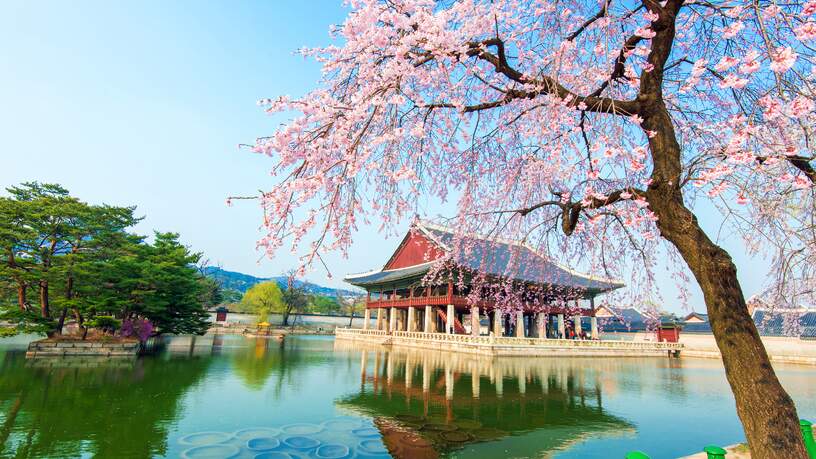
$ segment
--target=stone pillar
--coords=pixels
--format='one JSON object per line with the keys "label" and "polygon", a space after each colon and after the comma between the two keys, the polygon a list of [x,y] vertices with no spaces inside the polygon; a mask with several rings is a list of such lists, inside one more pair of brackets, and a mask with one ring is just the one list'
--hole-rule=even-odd
{"label": "stone pillar", "polygon": [[566,339],[565,331],[565,327],[564,314],[558,314],[557,316],[559,337],[562,339]]}
{"label": "stone pillar", "polygon": [[516,316],[516,325],[515,336],[519,338],[525,337],[525,320],[523,311],[517,311]]}
{"label": "stone pillar", "polygon": [[455,310],[454,305],[451,304],[447,305],[446,326],[446,334],[454,334],[454,326]]}
{"label": "stone pillar", "polygon": [[574,319],[574,329],[576,337],[579,337],[581,333],[582,329],[581,318],[582,317],[579,313],[579,315],[574,316],[573,321]]}
{"label": "stone pillar", "polygon": [[382,330],[383,328],[383,309],[381,308],[377,308],[376,313],[377,313],[376,324],[376,329],[378,330]]}
{"label": "stone pillar", "polygon": [[536,315],[537,337],[541,339],[547,338],[546,319],[546,313],[537,313]]}
{"label": "stone pillar", "polygon": [[410,332],[416,331],[415,326],[416,328],[415,308],[413,307],[409,307],[408,309],[407,316],[408,314],[407,321],[407,331]]}
{"label": "stone pillar", "polygon": [[470,308],[471,320],[471,336],[480,336],[480,325],[479,306],[473,306]]}
{"label": "stone pillar", "polygon": [[493,333],[495,337],[502,337],[502,320],[503,320],[501,312],[497,309],[492,313],[494,314],[493,327]]}
{"label": "stone pillar", "polygon": [[593,316],[591,318],[591,338],[594,339],[599,339],[599,334],[597,317]]}
{"label": "stone pillar", "polygon": [[397,308],[393,307],[391,307],[389,311],[389,332],[393,333],[396,329],[397,321]]}
{"label": "stone pillar", "polygon": [[367,308],[366,308],[364,312],[363,330],[368,330],[371,318],[371,310]]}
{"label": "stone pillar", "polygon": [[432,315],[433,311],[431,306],[425,306],[424,327],[424,332],[429,333],[433,332],[433,319]]}

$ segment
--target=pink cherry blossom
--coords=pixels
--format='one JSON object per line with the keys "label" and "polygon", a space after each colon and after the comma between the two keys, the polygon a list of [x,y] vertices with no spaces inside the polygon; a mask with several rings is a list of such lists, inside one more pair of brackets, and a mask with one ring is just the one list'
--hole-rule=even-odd
{"label": "pink cherry blossom", "polygon": [[816,36],[816,23],[812,22],[807,22],[800,25],[795,28],[796,37],[800,40],[805,41],[809,40],[813,40]]}
{"label": "pink cherry blossom", "polygon": [[722,72],[729,69],[735,65],[739,63],[739,59],[729,56],[723,56],[720,60],[714,67],[715,70]]}
{"label": "pink cherry blossom", "polygon": [[638,36],[646,39],[650,39],[656,36],[656,32],[654,32],[651,28],[647,27],[643,27],[638,29],[634,34]]}
{"label": "pink cherry blossom", "polygon": [[802,96],[797,96],[791,103],[789,108],[791,116],[796,118],[800,118],[805,116],[813,112],[814,108],[814,102],[812,99]]}
{"label": "pink cherry blossom", "polygon": [[748,84],[748,80],[744,78],[740,78],[733,74],[728,74],[730,75],[725,76],[720,85],[720,87],[725,88],[731,88],[742,89]]}
{"label": "pink cherry blossom", "polygon": [[791,49],[793,48],[789,47],[782,47],[778,48],[772,52],[771,57],[772,61],[770,65],[771,70],[778,73],[785,72],[793,66],[798,56],[798,54]]}
{"label": "pink cherry blossom", "polygon": [[745,27],[744,23],[740,21],[736,21],[725,27],[722,31],[722,37],[726,39],[730,39],[736,37]]}

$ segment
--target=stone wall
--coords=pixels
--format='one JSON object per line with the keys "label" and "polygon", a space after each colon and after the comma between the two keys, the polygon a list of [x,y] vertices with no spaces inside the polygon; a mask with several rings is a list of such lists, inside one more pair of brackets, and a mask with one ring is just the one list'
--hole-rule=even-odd
{"label": "stone wall", "polygon": [[[794,363],[816,365],[816,340],[803,340],[796,337],[763,337],[761,338],[772,362]],[[700,357],[721,359],[721,355],[712,334],[694,334],[681,332],[680,343],[685,345],[681,357]]]}
{"label": "stone wall", "polygon": [[62,341],[40,340],[31,342],[26,353],[26,358],[59,357],[103,357],[132,358],[137,356],[139,349],[139,344],[137,341],[115,342],[77,341]]}

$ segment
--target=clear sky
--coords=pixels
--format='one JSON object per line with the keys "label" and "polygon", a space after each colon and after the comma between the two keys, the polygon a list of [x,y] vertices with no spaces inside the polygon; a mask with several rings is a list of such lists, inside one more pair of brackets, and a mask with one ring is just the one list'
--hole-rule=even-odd
{"label": "clear sky", "polygon": [[[270,185],[272,159],[236,149],[236,145],[270,133],[284,120],[267,116],[255,105],[258,99],[286,94],[297,96],[314,86],[320,76],[319,66],[292,53],[301,46],[327,45],[329,26],[343,21],[345,11],[340,0],[303,2],[149,1],[0,1],[0,188],[30,180],[59,183],[87,202],[138,206],[137,214],[146,217],[135,230],[144,235],[156,230],[180,232],[183,241],[223,268],[261,276],[277,275],[296,265],[296,258],[283,250],[275,260],[262,259],[254,244],[260,236],[261,212],[251,201],[225,206],[228,195],[250,195]],[[333,275],[330,280],[322,269],[309,274],[308,279],[327,286],[343,287],[342,274],[379,268],[399,241],[385,238],[374,227],[362,229],[347,261],[333,255],[326,258]],[[747,297],[764,285],[766,262],[748,259],[740,242],[732,238],[721,241],[735,258]],[[671,301],[677,295],[669,275],[661,275],[660,284],[669,310],[681,311]],[[419,212],[437,213],[445,209],[433,202],[420,204]],[[698,311],[704,309],[700,292],[695,290],[691,301]],[[716,232],[716,223],[705,228]]]}

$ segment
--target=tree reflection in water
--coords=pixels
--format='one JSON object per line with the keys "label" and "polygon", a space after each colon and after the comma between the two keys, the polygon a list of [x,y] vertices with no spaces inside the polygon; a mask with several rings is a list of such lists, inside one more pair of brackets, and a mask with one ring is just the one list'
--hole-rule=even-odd
{"label": "tree reflection in water", "polygon": [[232,364],[235,374],[239,376],[246,387],[253,390],[259,390],[264,389],[271,377],[272,385],[271,389],[276,398],[280,396],[282,390],[285,385],[294,383],[298,376],[297,369],[303,367],[327,362],[331,358],[330,354],[323,352],[308,352],[301,347],[306,346],[303,342],[291,339],[286,343],[272,339],[260,338],[250,338],[236,337],[245,343],[245,345],[234,347],[230,350]]}
{"label": "tree reflection in water", "polygon": [[361,353],[361,376],[359,392],[339,400],[339,405],[374,418],[390,453],[397,458],[432,458],[458,451],[474,443],[501,441],[515,456],[540,455],[549,451],[563,450],[588,437],[634,435],[634,425],[604,411],[601,391],[605,371],[616,373],[620,360],[560,358],[503,358],[422,350],[400,349],[337,341],[334,348],[339,351],[354,350]]}
{"label": "tree reflection in water", "polygon": [[0,444],[4,458],[8,454],[18,458],[41,457],[148,457],[166,454],[168,431],[180,415],[180,400],[190,387],[197,383],[206,372],[210,360],[205,358],[163,359],[150,357],[136,360],[80,359],[48,359],[26,360],[23,352],[5,352],[0,362],[0,412],[4,415],[1,419]]}

